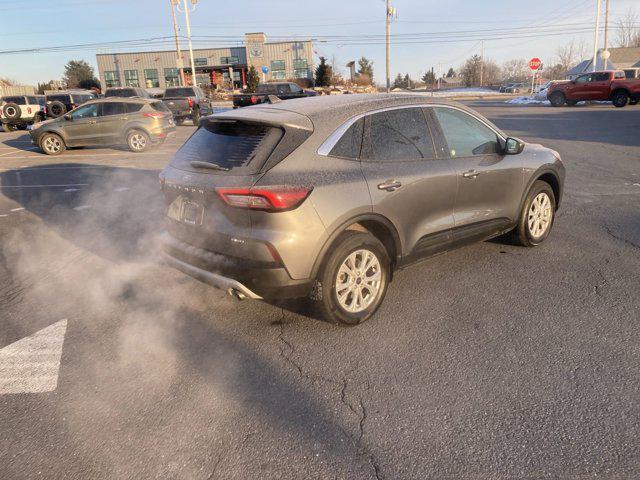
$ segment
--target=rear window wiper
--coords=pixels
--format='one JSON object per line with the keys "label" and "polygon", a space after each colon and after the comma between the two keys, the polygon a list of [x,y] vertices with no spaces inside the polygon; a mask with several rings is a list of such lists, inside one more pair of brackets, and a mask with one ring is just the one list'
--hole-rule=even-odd
{"label": "rear window wiper", "polygon": [[206,168],[216,170],[224,171],[228,171],[230,169],[216,164],[207,162],[194,160],[194,161],[189,162],[191,166],[197,168]]}

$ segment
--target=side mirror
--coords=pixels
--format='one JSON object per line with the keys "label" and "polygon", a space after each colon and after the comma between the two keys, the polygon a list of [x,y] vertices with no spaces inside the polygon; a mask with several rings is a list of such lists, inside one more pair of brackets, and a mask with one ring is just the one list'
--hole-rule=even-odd
{"label": "side mirror", "polygon": [[524,142],[516,138],[510,137],[506,139],[504,153],[510,155],[520,154],[523,150],[525,146]]}
{"label": "side mirror", "polygon": [[68,121],[72,121],[73,119],[72,115],[69,113],[68,113],[64,115],[64,119]]}

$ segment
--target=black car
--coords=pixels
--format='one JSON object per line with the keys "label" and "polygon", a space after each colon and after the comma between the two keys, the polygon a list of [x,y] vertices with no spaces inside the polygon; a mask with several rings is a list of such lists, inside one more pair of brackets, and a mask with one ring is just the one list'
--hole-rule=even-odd
{"label": "black car", "polygon": [[94,100],[98,97],[94,92],[87,90],[75,90],[73,91],[58,91],[46,94],[45,98],[46,102],[46,113],[48,117],[55,118],[62,116],[68,112],[90,100]]}
{"label": "black car", "polygon": [[145,89],[138,87],[112,87],[107,89],[104,95],[105,98],[110,97],[118,97],[127,98],[131,97],[146,98],[153,98]]}
{"label": "black car", "polygon": [[303,89],[295,83],[289,82],[271,82],[258,85],[254,93],[244,93],[233,95],[233,107],[236,108],[264,103],[270,103],[269,96],[276,97],[282,100],[315,96],[317,95],[316,91]]}

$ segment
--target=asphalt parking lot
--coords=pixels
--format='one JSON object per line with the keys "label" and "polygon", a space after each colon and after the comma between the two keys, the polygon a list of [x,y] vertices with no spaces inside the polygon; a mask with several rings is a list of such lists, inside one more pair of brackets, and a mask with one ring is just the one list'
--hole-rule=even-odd
{"label": "asphalt parking lot", "polygon": [[185,125],[160,148],[141,154],[110,148],[70,150],[60,157],[48,157],[32,148],[24,131],[0,135],[0,478],[177,478],[194,479],[301,478],[376,479],[638,478],[640,470],[640,108],[599,105],[564,108],[510,105],[493,101],[467,101],[510,134],[559,150],[568,169],[564,200],[549,240],[538,248],[526,249],[496,240],[467,247],[427,260],[397,275],[377,316],[357,328],[341,328],[318,320],[301,304],[274,305],[258,302],[237,302],[222,293],[157,263],[156,240],[163,214],[156,175],[194,128]]}

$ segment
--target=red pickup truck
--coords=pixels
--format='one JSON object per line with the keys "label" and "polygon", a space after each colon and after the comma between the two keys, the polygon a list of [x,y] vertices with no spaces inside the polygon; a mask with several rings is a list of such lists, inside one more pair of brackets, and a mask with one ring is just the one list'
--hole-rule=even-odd
{"label": "red pickup truck", "polygon": [[606,70],[584,74],[570,81],[553,82],[548,88],[547,97],[553,107],[558,107],[566,104],[573,107],[578,101],[611,101],[615,107],[623,107],[628,104],[635,105],[640,101],[640,79],[626,79],[624,71],[618,70]]}

